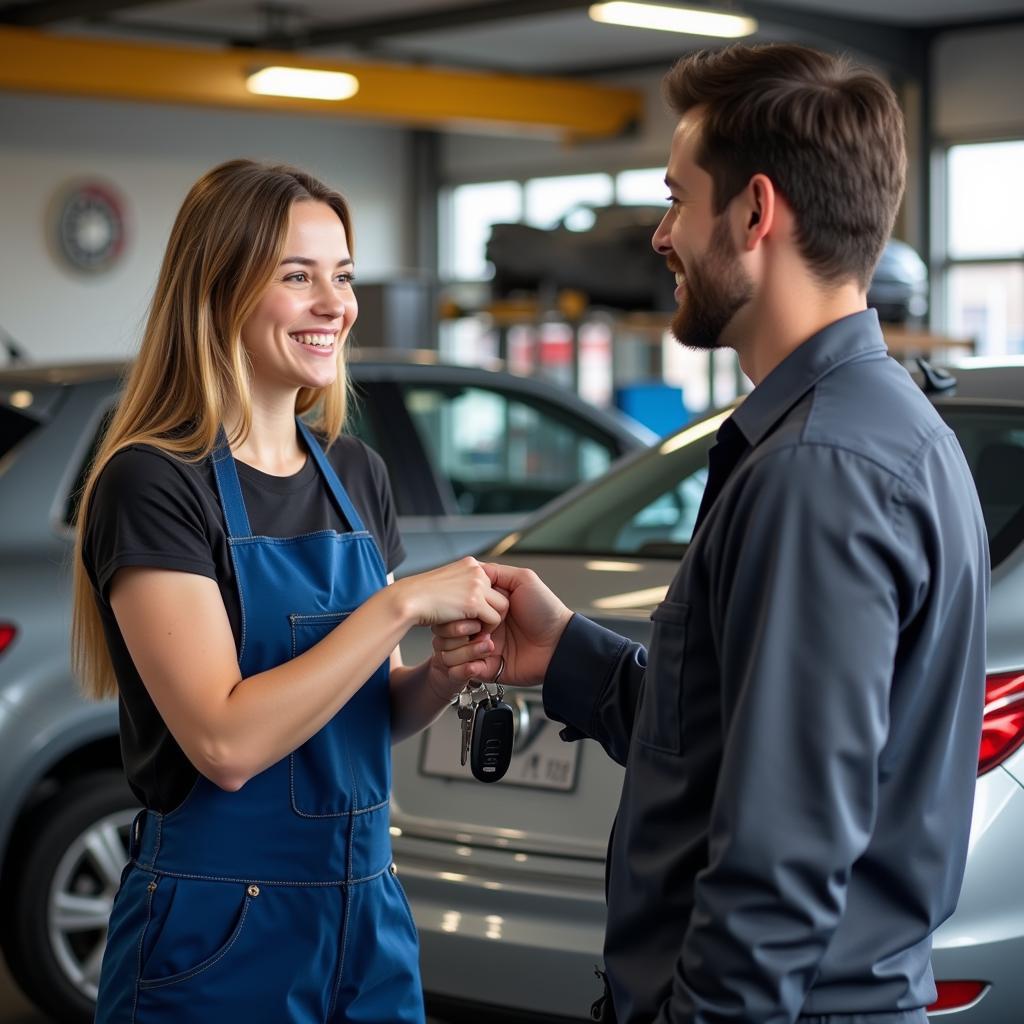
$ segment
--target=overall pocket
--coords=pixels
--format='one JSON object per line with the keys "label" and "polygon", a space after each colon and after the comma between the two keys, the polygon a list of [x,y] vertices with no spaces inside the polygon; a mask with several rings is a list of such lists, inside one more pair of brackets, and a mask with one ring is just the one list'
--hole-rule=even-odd
{"label": "overall pocket", "polygon": [[636,738],[643,745],[662,752],[677,755],[681,754],[683,684],[682,679],[686,648],[687,627],[690,609],[688,604],[666,601],[654,608],[651,618],[653,624],[646,672],[637,710]]}
{"label": "overall pocket", "polygon": [[180,984],[224,962],[230,962],[229,955],[241,936],[252,901],[259,895],[259,887],[245,883],[208,881],[160,876],[150,883],[152,900],[149,923],[141,943],[139,991]]}

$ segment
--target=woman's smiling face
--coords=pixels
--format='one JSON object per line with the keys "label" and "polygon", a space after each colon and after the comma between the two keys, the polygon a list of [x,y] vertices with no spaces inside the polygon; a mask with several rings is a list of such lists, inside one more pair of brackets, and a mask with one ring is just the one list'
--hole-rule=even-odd
{"label": "woman's smiling face", "polygon": [[338,370],[338,356],[359,311],[352,286],[353,264],[344,227],[336,212],[325,203],[305,199],[292,204],[282,258],[255,310],[242,325],[241,338],[254,370],[254,386],[275,389],[322,388],[334,383]]}

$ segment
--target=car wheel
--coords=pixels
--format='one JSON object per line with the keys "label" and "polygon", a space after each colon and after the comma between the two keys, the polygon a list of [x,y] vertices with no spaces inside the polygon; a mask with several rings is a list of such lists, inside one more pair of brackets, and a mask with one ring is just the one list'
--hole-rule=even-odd
{"label": "car wheel", "polygon": [[116,772],[95,773],[66,786],[33,814],[28,833],[24,834],[10,886],[4,925],[4,950],[12,975],[30,1000],[57,1020],[75,1023],[92,1021],[110,910],[128,854],[128,836],[137,805],[122,776]]}

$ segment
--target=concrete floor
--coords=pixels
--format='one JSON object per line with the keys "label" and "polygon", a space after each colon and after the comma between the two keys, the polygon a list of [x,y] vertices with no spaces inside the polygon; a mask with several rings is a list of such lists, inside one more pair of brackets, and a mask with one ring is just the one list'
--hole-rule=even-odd
{"label": "concrete floor", "polygon": [[26,1001],[15,987],[7,971],[6,966],[0,957],[0,1024],[49,1024],[49,1019],[33,1009]]}

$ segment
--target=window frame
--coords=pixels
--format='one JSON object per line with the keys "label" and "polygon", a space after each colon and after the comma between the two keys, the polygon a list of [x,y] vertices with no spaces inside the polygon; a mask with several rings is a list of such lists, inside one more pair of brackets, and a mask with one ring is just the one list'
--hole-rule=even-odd
{"label": "window frame", "polygon": [[[976,266],[1018,266],[1024,271],[1024,245],[1019,255],[976,255],[968,257],[953,256],[950,250],[949,208],[951,200],[949,167],[952,150],[957,147],[1006,143],[1024,143],[1024,132],[1019,135],[990,135],[949,137],[942,140],[933,151],[931,172],[932,182],[931,238],[929,320],[932,326],[947,334],[951,329],[948,304],[951,274],[958,268]],[[982,339],[974,338],[975,346]]]}

